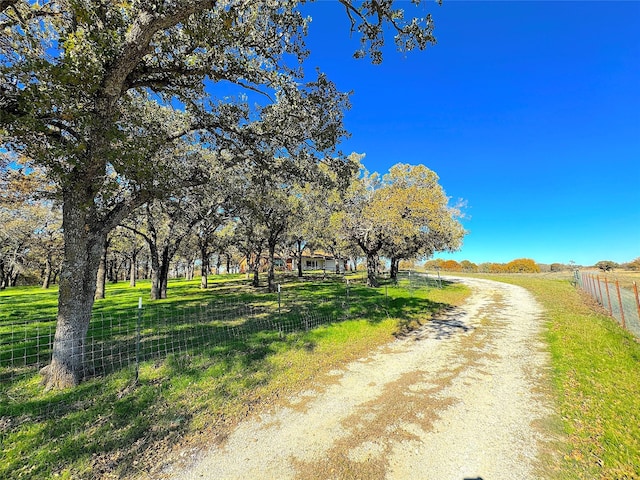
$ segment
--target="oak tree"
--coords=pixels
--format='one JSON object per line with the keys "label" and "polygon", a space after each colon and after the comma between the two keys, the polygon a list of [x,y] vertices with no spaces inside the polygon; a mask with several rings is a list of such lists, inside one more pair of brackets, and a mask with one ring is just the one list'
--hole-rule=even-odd
{"label": "oak tree", "polygon": [[344,230],[350,239],[359,246],[367,257],[367,269],[368,285],[378,286],[376,275],[379,255],[383,254],[390,258],[393,272],[397,272],[399,260],[428,256],[437,251],[452,251],[458,249],[461,244],[464,231],[458,220],[459,210],[449,205],[449,199],[438,182],[438,176],[423,165],[413,166],[402,164],[392,166],[389,173],[381,178],[376,174],[368,174],[365,170],[359,180],[350,189],[343,217]]}
{"label": "oak tree", "polygon": [[[174,180],[196,182],[203,176],[194,163],[175,161],[167,153],[185,143],[202,142],[211,148],[229,148],[277,136],[286,150],[286,137],[293,137],[296,157],[316,162],[316,153],[331,149],[343,133],[340,110],[345,101],[329,81],[322,79],[314,85],[302,83],[299,63],[307,54],[303,40],[309,20],[299,12],[299,0],[264,1],[250,0],[151,0],[144,2],[79,2],[8,0],[0,2],[0,124],[3,148],[23,154],[45,168],[58,187],[63,203],[64,257],[59,289],[58,316],[51,364],[41,371],[47,388],[75,385],[82,379],[86,335],[92,310],[99,261],[109,232],[133,210],[174,188]],[[370,55],[374,62],[381,61],[385,26],[392,26],[399,49],[423,48],[434,41],[430,15],[418,20],[404,15],[392,2],[339,0],[363,44],[356,56]],[[225,81],[265,94],[266,104],[254,109],[245,103],[212,98],[210,85]],[[260,122],[271,115],[276,121]],[[249,140],[237,140],[247,134]]]}

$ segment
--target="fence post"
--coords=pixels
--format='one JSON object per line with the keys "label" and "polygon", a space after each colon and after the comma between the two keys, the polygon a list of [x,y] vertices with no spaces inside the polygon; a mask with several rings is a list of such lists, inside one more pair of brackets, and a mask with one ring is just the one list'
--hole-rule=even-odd
{"label": "fence post", "polygon": [[617,291],[617,295],[620,309],[621,319],[623,329],[626,329],[626,324],[624,312],[624,307],[622,302],[620,289],[618,280],[616,279],[615,283]]}
{"label": "fence post", "polygon": [[349,279],[346,279],[346,305],[347,311],[348,311],[350,307],[349,304]]}
{"label": "fence post", "polygon": [[281,285],[279,284],[277,285],[278,301],[278,316],[281,317]]}
{"label": "fence post", "polygon": [[608,285],[607,279],[605,276],[605,287],[607,295],[608,302],[608,306],[610,314],[613,318],[612,304],[611,303],[610,293]]}
{"label": "fence post", "polygon": [[598,279],[598,288],[599,294],[601,301],[600,303],[603,304],[603,298],[601,286],[601,283]]}
{"label": "fence post", "polygon": [[139,375],[139,360],[140,355],[141,325],[142,303],[142,297],[139,297],[138,307],[137,322],[136,345],[136,356],[135,379],[135,383],[139,382],[138,381]]}
{"label": "fence post", "polygon": [[638,292],[638,288],[636,282],[634,280],[633,284],[633,287],[636,301],[636,305],[638,313],[638,318],[640,322],[640,298]]}

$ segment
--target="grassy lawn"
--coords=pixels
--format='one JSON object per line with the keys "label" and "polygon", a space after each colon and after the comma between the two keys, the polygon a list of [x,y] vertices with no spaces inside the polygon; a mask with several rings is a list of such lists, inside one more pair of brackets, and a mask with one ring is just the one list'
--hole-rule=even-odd
{"label": "grassy lawn", "polygon": [[[281,312],[276,294],[253,290],[242,276],[221,276],[213,279],[209,290],[200,290],[198,281],[170,281],[167,300],[156,302],[173,321],[172,327],[180,329],[190,320],[180,312],[213,302],[249,303],[260,316],[277,315],[278,321],[296,318],[305,312],[316,312],[334,320],[316,329],[292,331],[283,335],[273,331],[252,331],[244,337],[210,344],[203,342],[195,352],[183,351],[141,362],[137,384],[131,366],[115,369],[106,375],[90,379],[73,389],[45,393],[40,386],[37,369],[32,368],[22,375],[0,383],[0,478],[127,478],[139,476],[157,477],[163,461],[171,459],[175,452],[197,447],[212,439],[221,438],[238,421],[255,409],[267,408],[289,393],[297,391],[332,368],[359,357],[389,340],[402,329],[429,319],[438,310],[462,303],[470,292],[462,285],[446,284],[442,290],[387,284],[378,289],[370,289],[354,281],[347,290],[344,280],[309,278],[299,281],[292,277],[282,279]],[[56,292],[30,288],[16,288],[0,292],[0,335],[6,335],[10,324],[16,320],[37,324],[51,323],[55,315]],[[123,284],[109,285],[106,299],[95,302],[96,317],[125,317],[125,322],[134,321],[138,298],[142,295],[146,308],[149,284],[140,281],[135,289]]]}
{"label": "grassy lawn", "polygon": [[616,480],[640,478],[640,345],[633,336],[619,327],[616,321],[601,313],[588,297],[572,287],[568,278],[552,278],[542,275],[511,275],[485,277],[523,286],[533,293],[546,310],[548,319],[546,337],[552,357],[553,381],[557,398],[557,403],[569,444],[557,473],[557,479],[605,479]]}

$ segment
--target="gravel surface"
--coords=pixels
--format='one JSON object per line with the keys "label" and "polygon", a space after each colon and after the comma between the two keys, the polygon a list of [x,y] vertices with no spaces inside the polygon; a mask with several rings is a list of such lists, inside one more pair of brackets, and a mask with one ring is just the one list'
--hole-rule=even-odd
{"label": "gravel surface", "polygon": [[540,307],[529,293],[520,287],[485,280],[457,279],[471,286],[473,293],[464,306],[453,310],[406,336],[374,351],[370,355],[318,379],[312,390],[305,391],[268,413],[247,418],[223,442],[202,453],[187,470],[171,472],[174,479],[406,479],[461,480],[538,479],[544,477],[544,460],[551,438],[543,426],[554,414],[551,401],[546,391],[549,358],[539,337],[543,321]]}

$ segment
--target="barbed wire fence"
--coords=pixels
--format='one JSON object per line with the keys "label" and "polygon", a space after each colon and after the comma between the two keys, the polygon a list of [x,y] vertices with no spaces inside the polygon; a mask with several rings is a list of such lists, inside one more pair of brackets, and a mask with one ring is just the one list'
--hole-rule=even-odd
{"label": "barbed wire fence", "polygon": [[640,338],[640,297],[637,284],[634,281],[631,289],[622,287],[617,279],[612,280],[604,276],[591,272],[585,272],[575,271],[574,276],[574,281],[580,288],[586,292],[593,298],[608,312],[611,317],[615,318],[622,327],[632,333],[638,338]]}

